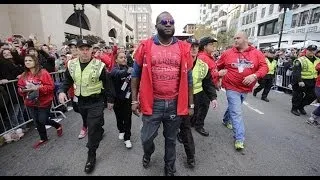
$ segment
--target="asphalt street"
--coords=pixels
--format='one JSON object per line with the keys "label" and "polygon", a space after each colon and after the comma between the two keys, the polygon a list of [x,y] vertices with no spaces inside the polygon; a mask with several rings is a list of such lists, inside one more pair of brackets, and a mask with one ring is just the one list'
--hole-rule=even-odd
{"label": "asphalt street", "polygon": [[[320,176],[320,129],[304,122],[309,116],[297,117],[290,113],[291,103],[291,96],[287,94],[271,91],[269,96],[270,102],[260,101],[261,93],[256,97],[249,94],[242,108],[245,122],[246,132],[245,150],[241,152],[234,150],[233,137],[233,132],[222,125],[222,118],[227,105],[225,94],[222,90],[218,94],[218,106],[216,110],[210,109],[205,122],[205,129],[209,131],[209,137],[203,137],[192,129],[196,147],[196,166],[193,170],[187,167],[183,145],[177,142],[176,176],[215,176],[226,175],[234,176],[250,175],[310,176]],[[33,143],[38,139],[38,133],[34,129],[30,131],[19,141],[0,147],[0,176],[27,176],[31,175],[42,176],[85,176],[84,167],[87,157],[86,138],[78,140],[78,136],[82,123],[80,115],[70,110],[67,114],[67,118],[62,120],[64,133],[63,137],[57,137],[55,128],[48,129],[49,142],[38,150],[32,148]],[[151,158],[150,167],[144,170],[141,162],[143,153],[140,138],[141,119],[133,115],[132,132],[131,140],[134,148],[127,150],[122,140],[118,140],[118,132],[114,112],[105,109],[105,135],[97,152],[97,164],[92,176],[163,176],[164,140],[161,127],[155,141],[156,149]],[[306,110],[309,115],[316,106],[307,106]]]}

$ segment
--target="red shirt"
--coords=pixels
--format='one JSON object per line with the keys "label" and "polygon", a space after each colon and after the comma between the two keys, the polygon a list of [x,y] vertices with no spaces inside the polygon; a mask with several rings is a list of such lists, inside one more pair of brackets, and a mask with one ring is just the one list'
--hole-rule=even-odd
{"label": "red shirt", "polygon": [[230,90],[236,91],[242,93],[246,93],[251,92],[256,82],[251,83],[249,86],[244,85],[242,82],[247,75],[256,74],[258,78],[263,78],[268,72],[268,67],[266,62],[265,57],[260,51],[251,46],[249,46],[244,52],[240,52],[234,47],[225,51],[217,62],[218,69],[227,69],[227,74],[223,77],[222,81],[222,85],[225,89]]}
{"label": "red shirt", "polygon": [[[50,106],[52,102],[54,95],[54,82],[50,74],[44,69],[42,69],[39,73],[38,75],[34,75],[30,72],[28,72],[25,78],[23,74],[18,80],[18,92],[23,98],[24,96],[24,101],[25,105],[29,107],[33,107],[35,106],[45,108]],[[40,85],[39,92],[39,96],[38,101],[39,99],[39,104],[34,103],[36,102],[31,101],[26,98],[27,94],[28,93],[23,93],[21,88],[26,86],[27,82],[29,82],[35,84]]]}
{"label": "red shirt", "polygon": [[168,46],[163,46],[152,44],[151,50],[152,56],[152,78],[154,97],[157,99],[176,99],[178,95],[179,91],[180,69],[181,55],[178,43]]}
{"label": "red shirt", "polygon": [[[318,75],[316,79],[316,86],[319,87],[320,87],[320,75]],[[315,68],[318,73],[320,72],[320,63],[318,63]]]}

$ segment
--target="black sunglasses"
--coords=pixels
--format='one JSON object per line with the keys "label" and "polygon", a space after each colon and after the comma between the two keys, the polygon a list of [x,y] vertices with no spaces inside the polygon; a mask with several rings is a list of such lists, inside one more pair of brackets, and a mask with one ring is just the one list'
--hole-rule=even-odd
{"label": "black sunglasses", "polygon": [[164,25],[164,26],[168,24],[169,22],[170,25],[174,25],[175,23],[176,22],[172,19],[173,20],[161,20],[158,24]]}

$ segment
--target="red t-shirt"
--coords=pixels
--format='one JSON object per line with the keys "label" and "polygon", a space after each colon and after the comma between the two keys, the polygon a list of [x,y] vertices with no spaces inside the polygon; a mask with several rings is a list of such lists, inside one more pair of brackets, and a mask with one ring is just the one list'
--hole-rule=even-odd
{"label": "red t-shirt", "polygon": [[168,46],[164,46],[152,44],[151,50],[152,62],[152,77],[154,96],[157,99],[176,99],[178,95],[179,91],[180,69],[181,58],[181,54],[178,43]]}

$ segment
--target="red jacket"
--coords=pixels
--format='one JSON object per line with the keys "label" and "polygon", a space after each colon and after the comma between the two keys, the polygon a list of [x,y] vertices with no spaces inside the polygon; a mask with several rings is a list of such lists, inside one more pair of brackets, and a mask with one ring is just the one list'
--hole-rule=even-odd
{"label": "red jacket", "polygon": [[[44,69],[42,69],[39,73],[39,74],[35,76],[30,72],[28,72],[25,78],[23,74],[18,80],[18,93],[24,98],[24,102],[26,106],[30,107],[34,107],[35,106],[45,108],[50,106],[52,102],[54,94],[54,83],[52,78],[50,74]],[[38,101],[39,99],[39,104],[37,104],[31,101],[26,99],[27,93],[23,93],[21,88],[26,86],[26,81],[32,82],[32,83],[36,84],[40,84],[39,92],[39,96]]]}
{"label": "red jacket", "polygon": [[216,85],[217,85],[217,83],[219,79],[219,74],[218,72],[216,63],[214,58],[209,54],[203,51],[201,51],[200,53],[199,51],[197,58],[202,60],[208,65],[209,69],[212,79],[213,84]]}
{"label": "red jacket", "polygon": [[236,91],[242,93],[246,93],[251,92],[256,82],[254,82],[248,86],[244,85],[242,82],[246,76],[253,74],[257,74],[257,78],[263,78],[268,72],[268,67],[266,62],[265,57],[260,51],[251,46],[249,46],[244,52],[240,52],[234,47],[225,51],[217,62],[218,69],[227,69],[227,74],[223,77],[222,81],[222,85],[225,89],[230,90]]}
{"label": "red jacket", "polygon": [[[320,87],[320,75],[318,75],[316,79],[316,87]],[[318,63],[315,68],[318,73],[320,72],[320,63]]]}
{"label": "red jacket", "polygon": [[[141,112],[146,115],[152,115],[153,111],[153,101],[154,101],[152,84],[151,59],[151,47],[153,42],[153,38],[149,38],[149,39],[142,41],[137,50],[134,56],[136,62],[142,69],[142,71],[139,92],[139,97]],[[190,52],[190,46],[188,46],[186,42],[179,41],[177,42],[181,51],[182,60],[181,58],[180,78],[179,93],[177,103],[177,115],[188,115],[188,72],[192,67],[192,58]]]}

